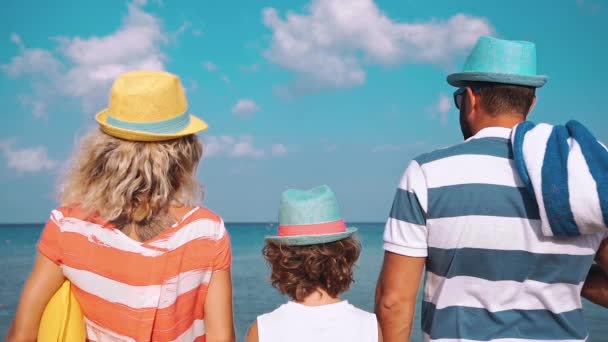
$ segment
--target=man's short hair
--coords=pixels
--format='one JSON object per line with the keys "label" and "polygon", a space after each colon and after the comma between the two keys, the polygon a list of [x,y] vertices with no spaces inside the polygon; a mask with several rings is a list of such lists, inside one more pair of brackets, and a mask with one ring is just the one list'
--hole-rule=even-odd
{"label": "man's short hair", "polygon": [[480,88],[481,102],[482,106],[489,114],[494,116],[503,113],[513,112],[527,115],[531,107],[535,97],[535,88],[533,87],[514,85],[486,82],[470,82],[466,86]]}
{"label": "man's short hair", "polygon": [[296,301],[301,301],[319,289],[325,290],[331,297],[335,297],[348,290],[353,280],[353,267],[360,254],[361,248],[360,243],[351,236],[334,242],[302,246],[291,246],[272,241],[267,241],[263,249],[264,258],[271,268],[270,282],[281,293]]}

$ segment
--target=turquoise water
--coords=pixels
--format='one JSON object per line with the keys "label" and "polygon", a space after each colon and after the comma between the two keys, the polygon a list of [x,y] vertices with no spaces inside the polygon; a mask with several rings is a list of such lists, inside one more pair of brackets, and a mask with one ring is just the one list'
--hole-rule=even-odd
{"label": "turquoise water", "polygon": [[[272,234],[277,227],[270,224],[227,224],[232,239],[233,255],[234,309],[238,341],[242,341],[248,327],[258,314],[270,311],[286,300],[267,284],[268,272],[260,253],[263,243],[263,236]],[[3,340],[12,319],[22,285],[31,268],[35,251],[35,245],[42,227],[38,226],[8,226],[0,227],[0,338]],[[359,237],[364,247],[356,272],[356,281],[353,287],[344,297],[356,306],[369,311],[373,310],[373,300],[375,285],[382,262],[382,224],[359,224]],[[602,342],[607,340],[608,332],[608,310],[585,301],[584,306],[586,319],[590,332],[589,342]],[[422,341],[418,318],[417,316],[412,341]]]}

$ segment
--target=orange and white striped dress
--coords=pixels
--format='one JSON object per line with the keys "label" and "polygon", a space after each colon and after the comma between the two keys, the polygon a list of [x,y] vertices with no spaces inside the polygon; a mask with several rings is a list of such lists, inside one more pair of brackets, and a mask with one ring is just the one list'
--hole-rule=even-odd
{"label": "orange and white striped dress", "polygon": [[156,237],[145,242],[137,242],[109,224],[85,217],[81,209],[75,208],[60,208],[52,211],[50,218],[43,231],[38,246],[40,252],[61,266],[65,275],[73,284],[72,288],[85,316],[88,340],[95,341],[205,341],[204,306],[208,285],[215,271],[229,269],[231,262],[230,240],[221,218],[207,209],[196,207]]}

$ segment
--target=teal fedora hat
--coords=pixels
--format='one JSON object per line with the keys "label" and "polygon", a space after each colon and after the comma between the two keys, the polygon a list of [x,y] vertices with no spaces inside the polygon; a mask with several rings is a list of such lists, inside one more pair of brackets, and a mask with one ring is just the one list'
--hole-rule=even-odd
{"label": "teal fedora hat", "polygon": [[542,87],[547,81],[549,77],[542,75],[537,75],[537,70],[536,49],[535,44],[525,41],[504,40],[486,36],[482,36],[478,40],[467,59],[462,72],[450,74],[447,78],[447,82],[451,85],[457,87],[463,87],[468,82],[474,81],[489,82],[534,87]]}
{"label": "teal fedora hat", "polygon": [[289,189],[282,193],[280,204],[279,223],[276,236],[267,236],[266,239],[287,245],[308,245],[333,242],[349,237],[358,230],[354,227],[347,227],[344,221],[334,192],[326,184],[307,190]]}

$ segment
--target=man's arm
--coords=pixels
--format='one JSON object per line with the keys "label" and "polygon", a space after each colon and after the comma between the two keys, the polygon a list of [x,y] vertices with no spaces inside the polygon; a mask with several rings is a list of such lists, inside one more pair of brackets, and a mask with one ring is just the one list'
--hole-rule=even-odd
{"label": "man's arm", "polygon": [[382,331],[384,342],[402,341],[409,341],[411,333],[416,304],[416,299],[422,274],[426,259],[425,257],[410,257],[397,254],[390,252],[385,252],[383,267],[379,278],[376,290],[375,309]]}
{"label": "man's arm", "polygon": [[422,274],[428,253],[428,230],[426,226],[426,218],[428,195],[426,178],[421,167],[416,161],[412,161],[401,178],[385,228],[384,235],[384,248],[385,252],[383,265],[376,289],[375,310],[385,342],[408,341],[411,333],[416,303],[416,299]]}
{"label": "man's arm", "polygon": [[605,239],[600,246],[597,252],[595,260],[596,260],[597,264],[593,265],[590,270],[585,281],[582,291],[582,296],[588,300],[594,303],[608,308],[608,239]]}

